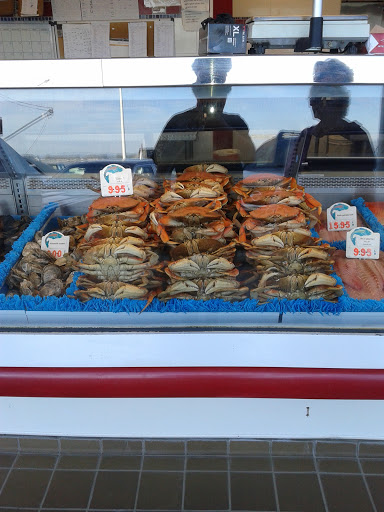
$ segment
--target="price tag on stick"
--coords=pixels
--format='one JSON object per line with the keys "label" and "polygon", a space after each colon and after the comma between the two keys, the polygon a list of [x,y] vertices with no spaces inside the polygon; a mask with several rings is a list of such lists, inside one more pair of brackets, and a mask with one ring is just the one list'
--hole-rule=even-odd
{"label": "price tag on stick", "polygon": [[130,168],[125,168],[118,164],[109,164],[100,171],[101,195],[104,197],[133,195],[132,172]]}
{"label": "price tag on stick", "polygon": [[48,252],[56,258],[60,258],[65,254],[69,252],[69,241],[70,237],[66,236],[61,233],[57,231],[52,231],[42,237],[41,246],[41,250]]}
{"label": "price tag on stick", "polygon": [[327,209],[327,227],[328,231],[348,231],[357,227],[357,215],[355,206],[351,206],[345,203],[336,203]]}
{"label": "price tag on stick", "polygon": [[346,258],[371,259],[379,259],[380,251],[380,234],[372,232],[370,229],[363,227],[358,227],[348,232],[346,240]]}

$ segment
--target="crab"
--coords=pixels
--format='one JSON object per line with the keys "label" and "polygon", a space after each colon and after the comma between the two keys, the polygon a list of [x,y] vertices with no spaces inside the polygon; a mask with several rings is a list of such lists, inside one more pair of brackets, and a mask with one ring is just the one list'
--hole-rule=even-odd
{"label": "crab", "polygon": [[147,260],[150,251],[139,247],[133,244],[125,238],[123,239],[104,239],[87,250],[83,258],[83,263],[87,264],[91,264],[100,259],[104,259],[112,256],[121,262],[130,264],[134,264],[137,262],[141,263]]}
{"label": "crab", "polygon": [[249,176],[233,185],[233,191],[237,194],[243,197],[248,197],[253,191],[262,190],[260,191],[280,189],[301,189],[303,188],[298,186],[296,180],[292,177],[286,177],[278,175],[266,173],[258,173]]}
{"label": "crab", "polygon": [[231,301],[237,301],[245,299],[247,296],[249,291],[247,287],[243,287],[233,278],[219,279],[209,279],[193,281],[189,280],[179,281],[170,285],[162,292],[157,297],[164,302],[173,298],[184,299],[207,300],[215,298]]}
{"label": "crab", "polygon": [[212,254],[218,257],[223,257],[231,261],[233,260],[236,250],[236,242],[232,242],[228,244],[224,244],[217,240],[206,238],[208,239],[197,239],[189,240],[179,245],[175,246],[170,249],[170,253],[171,259],[175,261],[196,254]]}
{"label": "crab", "polygon": [[[275,279],[275,274],[265,274],[256,289],[250,291],[250,298],[257,299],[261,302],[265,302],[274,298],[280,299],[285,298],[290,300],[301,299],[307,300],[322,299],[328,301],[335,302],[339,296],[343,295],[343,289],[341,285],[336,285],[336,279],[328,275],[320,273],[316,273],[309,275],[296,275]],[[268,285],[272,280],[272,284]]]}
{"label": "crab", "polygon": [[[222,173],[216,174],[210,172],[202,171],[192,171],[187,169],[181,174],[177,175],[176,181],[181,183],[185,183],[198,182],[204,181],[221,184],[224,187],[229,184],[230,180],[230,176]],[[168,183],[172,183],[169,180]]]}
{"label": "crab", "polygon": [[139,238],[142,240],[148,240],[148,233],[143,229],[137,226],[127,226],[124,222],[114,221],[111,225],[99,224],[94,223],[94,224],[89,225],[87,231],[85,232],[84,239],[86,242],[95,240],[99,239],[110,238],[110,237],[115,238],[117,237],[122,238],[128,235],[132,235],[132,237]]}
{"label": "crab", "polygon": [[233,263],[222,257],[218,257],[214,255],[204,254],[195,254],[193,255],[170,263],[165,270],[166,274],[173,280],[179,280],[200,279],[222,277],[228,276],[235,277],[240,273]]}
{"label": "crab", "polygon": [[249,212],[257,208],[261,205],[276,204],[284,204],[290,206],[299,206],[305,199],[305,193],[300,190],[292,190],[276,189],[273,190],[255,191],[246,197],[243,197],[236,202],[236,208],[243,217],[247,216]]}
{"label": "crab", "polygon": [[159,187],[157,183],[151,179],[141,175],[133,176],[133,194],[137,197],[148,200],[157,196],[158,195]]}
{"label": "crab", "polygon": [[[218,210],[222,208],[223,204],[219,198],[194,198],[184,199],[179,195],[179,199],[170,203],[163,203],[160,198],[152,204],[156,208],[156,212],[161,213],[170,213],[178,209],[186,207],[202,207],[207,208],[212,211]],[[228,198],[224,195],[225,199],[225,201]]]}
{"label": "crab", "polygon": [[211,164],[200,164],[191,166],[185,169],[184,168],[184,172],[203,172],[213,173],[228,174],[228,169],[225,167],[219,164],[215,163]]}
{"label": "crab", "polygon": [[[232,223],[224,217],[223,213],[218,211],[212,211],[207,208],[201,207],[184,207],[165,215],[154,212],[150,214],[153,229],[157,232],[163,242],[183,242],[189,239],[209,237],[219,239],[234,236],[232,228]],[[167,234],[166,228],[172,229],[171,237]]]}
{"label": "crab", "polygon": [[176,193],[179,196],[184,199],[191,198],[217,198],[225,195],[224,190],[221,184],[210,179],[202,181],[201,180],[186,182],[175,181],[164,181],[164,187],[165,193],[170,192]]}
{"label": "crab", "polygon": [[131,196],[122,196],[118,197],[101,197],[95,200],[89,207],[89,212],[86,217],[89,223],[97,221],[100,216],[103,223],[107,225],[107,218],[109,214],[113,214],[111,221],[115,222],[120,219],[134,223],[144,222],[146,220],[150,206],[148,201],[136,199]]}
{"label": "crab", "polygon": [[294,230],[294,229],[306,227],[307,223],[306,216],[300,208],[283,205],[275,204],[262,206],[256,210],[251,211],[249,216],[242,224],[239,231],[239,242],[246,242],[247,238],[246,232],[249,231],[253,237],[255,237],[281,230]]}
{"label": "crab", "polygon": [[80,276],[78,279],[77,284],[80,289],[74,291],[74,296],[83,302],[87,301],[93,298],[105,299],[109,299],[113,300],[118,299],[133,299],[144,300],[148,298],[148,291],[145,287],[147,282],[146,279],[139,279],[137,284],[128,284],[120,281],[110,282],[99,282]]}
{"label": "crab", "polygon": [[296,245],[301,246],[311,245],[320,241],[320,239],[312,237],[311,231],[307,229],[298,228],[291,231],[279,231],[271,233],[252,239],[250,247],[258,248],[267,250],[271,249],[275,250],[278,248],[291,247]]}
{"label": "crab", "polygon": [[281,276],[293,274],[311,274],[315,272],[319,272],[328,274],[332,273],[332,266],[334,262],[332,258],[335,248],[326,244],[322,246],[304,247],[297,246],[280,249],[270,256],[249,254],[247,251],[247,259],[251,264],[255,266],[258,272],[275,272],[280,274]]}
{"label": "crab", "polygon": [[94,276],[100,279],[111,281],[117,281],[130,282],[138,277],[143,275],[142,271],[149,270],[155,270],[160,269],[162,265],[158,264],[159,256],[151,251],[146,251],[145,259],[134,258],[125,255],[119,258],[112,256],[108,256],[104,259],[95,255],[86,259],[91,263],[79,262],[74,265],[76,269],[88,275]]}

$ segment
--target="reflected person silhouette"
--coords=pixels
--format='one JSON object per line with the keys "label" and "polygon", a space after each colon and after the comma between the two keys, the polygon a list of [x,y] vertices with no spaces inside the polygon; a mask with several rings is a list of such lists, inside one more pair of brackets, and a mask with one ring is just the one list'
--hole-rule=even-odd
{"label": "reflected person silhouette", "polygon": [[154,151],[154,160],[158,168],[158,172],[169,173],[174,170],[178,172],[193,164],[220,162],[232,171],[242,170],[244,163],[254,162],[255,149],[249,134],[248,126],[242,117],[236,114],[225,112],[226,101],[232,87],[225,84],[227,74],[231,68],[231,58],[201,58],[195,60],[192,67],[196,75],[196,82],[192,86],[192,90],[196,99],[196,105],[192,108],[174,115],[166,124],[156,144]]}
{"label": "reflected person silhouette", "polygon": [[[336,59],[328,59],[316,63],[314,71],[314,77],[316,84],[311,87],[309,102],[315,118],[319,120],[318,124],[303,130],[299,136],[296,148],[300,163],[311,162],[314,166],[318,165],[323,166],[323,170],[336,170],[349,166],[351,170],[372,170],[375,166],[374,152],[371,145],[370,137],[364,128],[357,121],[350,121],[346,118],[350,101],[349,92],[344,84],[353,82],[353,71],[341,61]],[[332,158],[337,160],[331,165]],[[327,168],[327,161],[321,158],[328,159],[328,169]],[[314,163],[319,158],[318,164]],[[310,165],[309,170],[313,170]]]}

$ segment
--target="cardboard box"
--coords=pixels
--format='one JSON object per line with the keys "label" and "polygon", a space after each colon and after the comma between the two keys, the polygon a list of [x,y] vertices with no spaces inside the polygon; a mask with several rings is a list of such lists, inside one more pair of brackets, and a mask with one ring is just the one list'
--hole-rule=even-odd
{"label": "cardboard box", "polygon": [[[313,4],[312,0],[293,0],[289,1],[285,0],[232,0],[233,8],[233,17],[238,18],[248,18],[256,16],[311,16]],[[341,0],[323,0],[322,15],[340,15],[341,4]]]}
{"label": "cardboard box", "polygon": [[370,54],[384,54],[384,27],[377,25],[373,27],[368,40],[366,44],[367,52]]}
{"label": "cardboard box", "polygon": [[[37,16],[43,16],[44,8],[44,0],[38,0],[37,12]],[[27,1],[25,0],[19,0],[18,3],[18,16],[21,16],[22,11],[22,7],[23,1]]]}
{"label": "cardboard box", "polygon": [[0,0],[0,16],[13,16],[14,14],[14,0]]}
{"label": "cardboard box", "polygon": [[221,24],[211,23],[206,26],[204,30],[202,27],[199,31],[199,55],[216,54],[246,54],[247,46],[247,34],[246,25],[242,24]]}

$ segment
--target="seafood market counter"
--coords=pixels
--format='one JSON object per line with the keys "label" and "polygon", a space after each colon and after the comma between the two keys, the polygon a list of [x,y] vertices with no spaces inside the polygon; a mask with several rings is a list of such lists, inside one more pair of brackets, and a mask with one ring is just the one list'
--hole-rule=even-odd
{"label": "seafood market counter", "polygon": [[[91,59],[35,62],[0,62],[4,134],[1,155],[6,164],[0,178],[0,226],[7,243],[1,243],[0,280],[0,434],[90,437],[227,437],[384,439],[384,252],[383,108],[384,56],[249,56],[153,59],[148,74],[148,59]],[[356,207],[359,233],[370,229],[381,236],[379,259],[346,259],[346,231],[328,232],[325,209],[340,200]],[[156,153],[156,172],[148,176],[135,172],[132,183],[124,182],[127,173],[110,156],[138,155],[138,148]],[[172,128],[195,100],[225,100],[204,105],[204,131],[175,137]],[[334,163],[347,167],[334,175],[326,158],[323,176],[311,171],[323,161],[316,157],[300,167],[305,151],[341,146]],[[341,145],[338,132],[319,144],[310,138],[323,133],[317,121],[329,111],[348,132]],[[210,114],[228,98],[222,121],[233,121],[233,134],[207,129]],[[31,106],[53,112],[46,124],[30,125]],[[112,167],[99,168],[101,195],[89,166],[94,158],[106,158]],[[33,154],[36,170],[29,175],[29,164],[18,166],[27,147]],[[56,162],[58,169],[37,170],[44,160]],[[69,237],[65,252],[53,245],[63,237]],[[359,168],[352,171],[347,166],[357,159]],[[173,174],[164,174],[168,164],[172,164]],[[74,170],[66,165],[77,161]]]}

